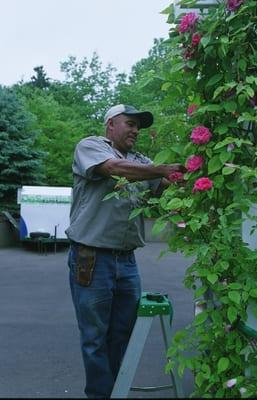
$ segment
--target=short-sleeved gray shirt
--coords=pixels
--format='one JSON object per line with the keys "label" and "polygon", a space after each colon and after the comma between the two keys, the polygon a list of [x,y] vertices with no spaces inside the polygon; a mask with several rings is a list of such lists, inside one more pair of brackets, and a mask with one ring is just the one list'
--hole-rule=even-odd
{"label": "short-sleeved gray shirt", "polygon": [[[103,137],[90,136],[80,141],[76,147],[72,166],[74,178],[72,201],[70,216],[70,225],[66,232],[69,239],[86,245],[103,248],[108,248],[128,250],[144,246],[144,223],[142,214],[130,220],[128,219],[131,212],[134,208],[138,207],[140,200],[137,194],[140,191],[149,189],[154,193],[160,184],[160,179],[155,179],[134,184],[128,184],[126,189],[128,190],[130,196],[117,198],[113,197],[103,202],[103,198],[109,193],[114,192],[114,187],[117,182],[115,179],[105,177],[96,173],[94,168],[109,159],[121,159],[125,156],[112,146],[112,142],[108,139]],[[150,159],[136,152],[128,152],[126,159],[133,162],[147,164],[151,163]]]}

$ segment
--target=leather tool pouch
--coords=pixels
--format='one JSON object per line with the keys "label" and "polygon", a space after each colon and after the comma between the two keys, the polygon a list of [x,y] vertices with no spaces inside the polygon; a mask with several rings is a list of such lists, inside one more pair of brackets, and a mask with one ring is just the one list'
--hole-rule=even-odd
{"label": "leather tool pouch", "polygon": [[82,286],[88,286],[91,284],[93,273],[95,267],[96,255],[96,251],[94,248],[87,246],[83,245],[79,245],[78,248],[77,264],[76,275],[77,282]]}

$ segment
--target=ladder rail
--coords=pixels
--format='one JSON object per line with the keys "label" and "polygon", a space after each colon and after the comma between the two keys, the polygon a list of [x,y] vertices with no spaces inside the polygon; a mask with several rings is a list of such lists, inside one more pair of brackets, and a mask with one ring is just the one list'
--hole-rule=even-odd
{"label": "ladder rail", "polygon": [[167,385],[147,386],[132,386],[133,380],[141,357],[144,349],[145,343],[151,328],[154,317],[159,316],[163,340],[166,352],[166,355],[171,339],[171,325],[173,313],[172,307],[166,295],[163,296],[163,303],[159,301],[156,302],[147,300],[150,296],[147,297],[147,293],[143,292],[139,306],[135,325],[117,377],[110,398],[124,398],[128,397],[129,391],[134,391],[151,392],[168,389],[173,389],[175,398],[184,398],[184,394],[180,378],[177,372],[177,367],[173,368],[173,370],[169,372],[172,384]]}

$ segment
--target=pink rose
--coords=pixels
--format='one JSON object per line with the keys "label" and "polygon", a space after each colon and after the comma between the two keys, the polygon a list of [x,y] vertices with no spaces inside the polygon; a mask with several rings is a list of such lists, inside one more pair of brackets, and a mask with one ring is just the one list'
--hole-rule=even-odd
{"label": "pink rose", "polygon": [[193,143],[196,144],[204,144],[208,143],[212,136],[212,134],[207,127],[203,126],[199,126],[193,129],[190,137]]}
{"label": "pink rose", "polygon": [[210,179],[206,177],[202,177],[202,178],[197,179],[194,184],[193,190],[192,190],[193,192],[198,191],[205,191],[211,189],[213,185],[213,183]]}
{"label": "pink rose", "polygon": [[229,11],[234,11],[242,4],[244,0],[227,0],[227,7]]}
{"label": "pink rose", "polygon": [[183,16],[182,18],[178,29],[180,33],[183,33],[191,29],[193,29],[198,18],[198,16],[196,13],[192,12]]}
{"label": "pink rose", "polygon": [[201,39],[201,36],[199,34],[195,33],[192,35],[192,46],[195,47],[198,45]]}
{"label": "pink rose", "polygon": [[193,172],[201,168],[204,162],[204,158],[202,156],[194,155],[188,159],[186,163],[186,167],[189,172]]}
{"label": "pink rose", "polygon": [[174,182],[182,180],[184,175],[182,172],[173,172],[169,174],[168,178],[170,182]]}
{"label": "pink rose", "polygon": [[192,115],[197,108],[197,105],[195,104],[191,104],[187,109],[187,113],[188,115]]}

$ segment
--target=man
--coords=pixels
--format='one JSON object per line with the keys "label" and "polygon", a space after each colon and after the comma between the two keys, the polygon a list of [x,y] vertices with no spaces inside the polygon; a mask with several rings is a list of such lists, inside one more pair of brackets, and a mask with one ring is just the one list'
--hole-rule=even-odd
{"label": "man", "polygon": [[[131,151],[141,128],[147,128],[153,124],[153,115],[147,111],[141,112],[131,106],[119,104],[109,109],[105,116],[106,137],[88,137],[80,141],[76,147],[73,164],[74,184],[69,227],[66,232],[71,244],[69,255],[70,279],[71,291],[81,336],[81,346],[86,375],[86,385],[85,392],[88,398],[109,398],[135,322],[137,306],[141,294],[140,279],[134,253],[135,248],[144,246],[144,231],[142,214],[129,220],[130,213],[138,204],[138,192],[150,189],[152,193],[157,193],[161,187],[169,184],[168,177],[172,172],[184,171],[184,166],[176,164],[154,166],[148,158],[136,152]],[[126,177],[129,182],[140,181],[137,185],[127,184],[128,196],[112,197],[104,201],[102,200],[108,193],[112,193],[117,182],[112,176]]]}

